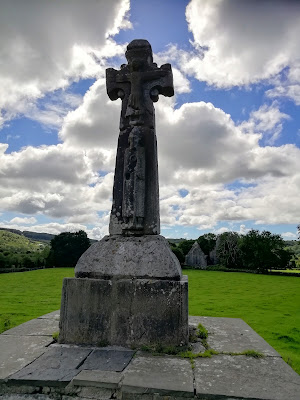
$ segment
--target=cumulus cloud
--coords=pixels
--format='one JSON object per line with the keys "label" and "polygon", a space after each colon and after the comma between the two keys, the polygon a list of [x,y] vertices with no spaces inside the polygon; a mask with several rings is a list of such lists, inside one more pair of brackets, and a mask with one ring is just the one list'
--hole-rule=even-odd
{"label": "cumulus cloud", "polygon": [[248,132],[255,132],[261,134],[266,138],[265,143],[273,145],[279,137],[282,131],[283,125],[283,120],[289,120],[290,116],[280,111],[278,103],[275,102],[271,105],[264,104],[257,110],[251,112],[250,117],[248,121],[244,121],[240,126],[243,131]]}
{"label": "cumulus cloud", "polygon": [[186,9],[186,16],[189,28],[193,35],[194,54],[184,53],[181,59],[182,68],[186,73],[194,75],[197,79],[207,82],[211,85],[224,88],[239,85],[246,85],[272,77],[279,73],[283,68],[296,62],[299,55],[300,47],[298,39],[300,32],[299,18],[300,10],[300,3],[295,1],[276,1],[266,0],[262,1],[216,0],[191,0]]}
{"label": "cumulus cloud", "polygon": [[45,94],[59,88],[66,88],[70,82],[83,77],[95,76],[102,70],[101,65],[102,59],[119,53],[121,48],[110,37],[121,29],[130,27],[127,15],[129,8],[129,0],[118,0],[104,1],[94,0],[83,2],[79,0],[52,2],[33,0],[22,2],[15,0],[5,0],[1,3],[0,26],[0,57],[2,61],[0,65],[0,109],[4,110],[1,117],[5,120],[11,119],[19,114],[28,114],[31,118],[38,114],[31,112],[36,100]]}
{"label": "cumulus cloud", "polygon": [[[257,129],[248,130],[245,134],[243,125],[236,125],[228,114],[209,103],[197,102],[183,104],[179,109],[175,109],[168,103],[164,103],[157,111],[157,117],[159,152],[159,161],[161,169],[161,176],[162,182],[168,182],[171,178],[173,183],[185,182],[192,185],[219,183],[225,184],[238,179],[255,179],[266,175],[279,176],[287,175],[298,167],[299,149],[292,145],[288,145],[280,147],[260,147],[259,142],[261,135],[252,131]],[[267,120],[262,122],[257,116],[258,123],[266,129],[276,126]],[[280,114],[278,118],[285,118],[285,114]],[[256,121],[251,121],[250,125],[254,127]]]}
{"label": "cumulus cloud", "polygon": [[85,94],[82,104],[75,110],[68,113],[63,122],[62,128],[59,133],[60,138],[69,146],[84,148],[93,148],[97,146],[108,149],[116,147],[119,128],[120,100],[113,102],[108,98],[106,91],[106,84],[105,79],[98,79]]}
{"label": "cumulus cloud", "polygon": [[36,218],[32,217],[25,217],[23,218],[19,217],[15,217],[9,221],[9,224],[19,224],[17,225],[26,224],[35,224],[37,222]]}
{"label": "cumulus cloud", "polygon": [[0,194],[0,209],[27,214],[42,213],[54,218],[73,218],[70,222],[90,222],[97,220],[97,211],[109,210],[112,186],[112,173],[100,177],[95,167],[101,167],[102,151],[95,149],[89,153],[79,149],[72,149],[62,144],[54,146],[45,146],[38,148],[28,147],[20,151],[8,154],[2,153],[0,157],[0,181],[1,185]]}
{"label": "cumulus cloud", "polygon": [[297,240],[298,237],[297,234],[290,232],[285,232],[281,234],[282,237],[287,240]]}
{"label": "cumulus cloud", "polygon": [[[299,191],[300,149],[293,145],[285,145],[278,147],[259,145],[263,134],[272,135],[280,127],[282,121],[288,118],[286,114],[280,112],[275,104],[269,107],[264,106],[250,115],[249,120],[237,126],[228,114],[208,103],[187,103],[176,110],[169,101],[163,102],[157,109],[158,142],[161,191],[161,211],[162,223],[166,225],[193,225],[203,229],[211,229],[220,221],[236,221],[251,220],[261,223],[275,224],[280,223],[292,223],[300,219],[300,208],[296,197]],[[185,189],[188,193],[183,198],[179,189]],[[236,188],[230,188],[231,182],[237,182]]]}
{"label": "cumulus cloud", "polygon": [[295,102],[296,105],[300,105],[300,59],[298,61],[291,65],[287,72],[282,77],[277,79],[275,88],[270,89],[266,92],[267,96],[271,98],[281,98],[285,97]]}

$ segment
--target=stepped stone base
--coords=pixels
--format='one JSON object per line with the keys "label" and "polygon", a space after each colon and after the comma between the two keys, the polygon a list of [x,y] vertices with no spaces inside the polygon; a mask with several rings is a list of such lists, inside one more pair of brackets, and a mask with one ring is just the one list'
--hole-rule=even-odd
{"label": "stepped stone base", "polygon": [[110,280],[83,278],[65,278],[63,284],[60,325],[59,343],[101,345],[135,346],[157,344],[178,346],[188,344],[188,283],[187,276],[183,276],[181,280],[117,279]]}

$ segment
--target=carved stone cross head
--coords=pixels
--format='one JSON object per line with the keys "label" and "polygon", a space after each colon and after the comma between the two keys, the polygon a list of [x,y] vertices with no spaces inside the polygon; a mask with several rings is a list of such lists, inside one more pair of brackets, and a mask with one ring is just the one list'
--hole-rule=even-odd
{"label": "carved stone cross head", "polygon": [[[106,69],[107,93],[111,100],[115,100],[120,97],[123,102],[121,116],[121,130],[129,125],[146,125],[150,127],[154,127],[154,114],[152,102],[156,102],[160,94],[170,97],[174,95],[173,78],[170,64],[164,64],[159,68],[153,61],[152,49],[150,44],[147,40],[141,39],[135,39],[127,46],[127,50],[125,54],[128,64],[123,64],[119,71],[112,68]],[[151,115],[145,117],[146,112]]]}

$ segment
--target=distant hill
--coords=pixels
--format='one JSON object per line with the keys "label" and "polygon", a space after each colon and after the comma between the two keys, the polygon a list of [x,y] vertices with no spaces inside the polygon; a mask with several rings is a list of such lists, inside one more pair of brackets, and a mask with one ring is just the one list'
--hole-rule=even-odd
{"label": "distant hill", "polygon": [[184,238],[177,239],[169,238],[167,239],[169,243],[176,244],[176,245],[180,243],[181,242],[187,240]]}
{"label": "distant hill", "polygon": [[[0,232],[2,231],[6,231],[19,235],[23,236],[31,240],[45,243],[50,244],[50,242],[55,236],[55,235],[47,233],[40,233],[29,231],[22,231],[14,229],[6,228],[1,228],[0,226]],[[92,244],[98,241],[97,240],[91,239],[90,240],[91,244]]]}
{"label": "distant hill", "polygon": [[31,240],[27,238],[22,235],[18,234],[5,230],[0,230],[0,251],[29,251],[31,252],[38,251],[46,246],[46,244]]}
{"label": "distant hill", "polygon": [[20,235],[32,240],[36,241],[49,242],[53,239],[55,235],[46,233],[40,233],[29,231],[22,231],[14,229],[6,228],[1,228],[0,226],[0,231],[7,231],[15,234]]}
{"label": "distant hill", "polygon": [[46,265],[46,260],[50,250],[49,242],[42,242],[30,239],[21,234],[8,231],[9,230],[0,230],[0,273],[9,272],[24,271],[24,270],[40,268]]}

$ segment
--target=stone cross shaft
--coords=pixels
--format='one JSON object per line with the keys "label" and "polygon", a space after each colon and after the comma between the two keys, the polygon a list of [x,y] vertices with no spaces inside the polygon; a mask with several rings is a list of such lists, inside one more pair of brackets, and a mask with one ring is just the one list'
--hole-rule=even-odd
{"label": "stone cross shaft", "polygon": [[158,235],[160,231],[157,150],[155,126],[155,115],[153,103],[157,101],[160,94],[170,97],[174,95],[172,70],[170,64],[164,64],[159,68],[153,61],[151,45],[145,40],[140,39],[132,41],[127,47],[126,56],[128,64],[122,64],[120,71],[110,68],[106,70],[106,76],[107,92],[110,99],[115,100],[121,97],[122,103],[120,122],[120,132],[118,142],[113,192],[113,202],[109,230],[110,235],[140,236],[141,235]]}

